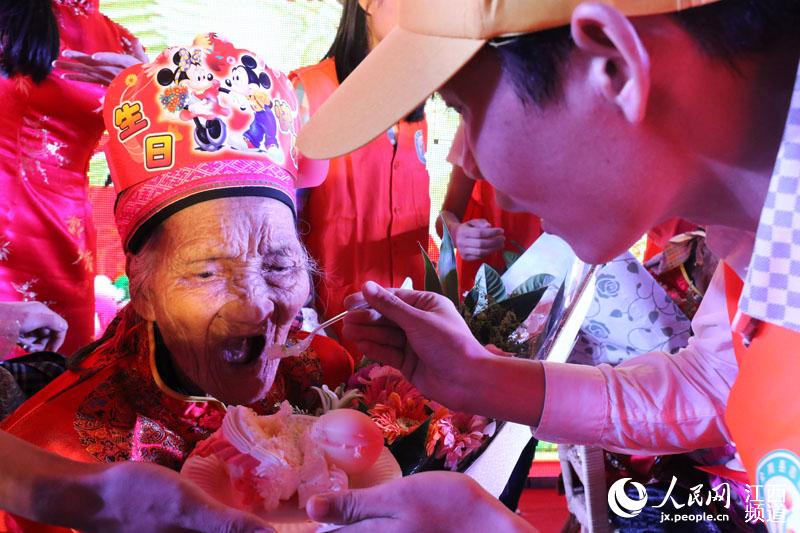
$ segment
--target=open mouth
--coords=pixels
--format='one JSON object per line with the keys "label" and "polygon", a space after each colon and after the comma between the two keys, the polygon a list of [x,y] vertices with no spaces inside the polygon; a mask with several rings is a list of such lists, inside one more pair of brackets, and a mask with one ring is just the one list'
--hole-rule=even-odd
{"label": "open mouth", "polygon": [[238,364],[248,364],[258,360],[263,353],[266,345],[266,337],[261,335],[246,337],[238,337],[227,340],[222,347],[222,352],[224,360],[229,363]]}

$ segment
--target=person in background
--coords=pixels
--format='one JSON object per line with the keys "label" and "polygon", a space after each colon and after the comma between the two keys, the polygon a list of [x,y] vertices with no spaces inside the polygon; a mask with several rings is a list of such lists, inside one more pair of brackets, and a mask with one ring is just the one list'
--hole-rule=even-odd
{"label": "person in background", "polygon": [[541,235],[541,223],[537,216],[523,212],[510,212],[499,207],[496,200],[497,191],[482,176],[466,145],[463,128],[460,123],[447,158],[453,167],[442,207],[441,216],[437,221],[437,232],[442,233],[441,223],[443,218],[458,251],[457,263],[460,294],[472,288],[478,269],[485,263],[502,273],[508,266],[503,251],[521,255]]}
{"label": "person in background", "polygon": [[31,352],[46,350],[57,351],[63,343],[69,326],[63,318],[43,304],[38,302],[0,302],[0,347],[0,361],[6,354],[2,352],[8,348],[5,343],[18,344],[24,351]]}
{"label": "person in background", "polygon": [[89,161],[104,129],[100,109],[105,87],[116,74],[127,66],[145,60],[143,49],[135,37],[100,13],[98,0],[6,0],[0,4],[0,95],[4,109],[0,117],[0,187],[3,197],[0,207],[0,301],[39,301],[50,307],[67,321],[70,327],[62,348],[66,354],[91,341],[94,333],[94,264],[95,234],[87,192],[87,173]]}
{"label": "person in background", "polygon": [[[423,109],[419,106],[377,138],[350,154],[331,160],[327,179],[321,187],[301,194],[304,241],[312,257],[318,264],[321,275],[316,287],[316,305],[322,321],[343,311],[344,297],[358,290],[366,280],[373,280],[387,286],[400,286],[407,276],[411,278],[415,287],[423,287],[424,269],[419,246],[428,247],[430,215],[429,178],[425,163],[427,129]],[[297,70],[290,75],[296,87],[303,114],[312,115],[397,23],[397,0],[345,0],[337,36],[324,59],[318,64]],[[357,348],[342,337],[341,324],[333,327],[340,340],[357,357]]]}
{"label": "person in background", "polygon": [[[26,400],[65,370],[65,359],[56,352],[62,344],[67,331],[67,324],[64,319],[39,302],[0,302],[0,422],[9,415]],[[18,345],[26,352],[37,352],[25,356],[3,361],[5,355]]]}

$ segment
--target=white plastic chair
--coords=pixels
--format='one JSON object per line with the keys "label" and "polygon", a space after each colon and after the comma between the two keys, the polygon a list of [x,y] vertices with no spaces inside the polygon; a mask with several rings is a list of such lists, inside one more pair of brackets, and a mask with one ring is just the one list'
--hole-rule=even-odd
{"label": "white plastic chair", "polygon": [[558,451],[565,488],[568,509],[576,518],[581,525],[581,532],[600,533],[606,533],[611,531],[608,515],[607,491],[604,460],[604,450],[597,447],[587,446],[558,444]]}

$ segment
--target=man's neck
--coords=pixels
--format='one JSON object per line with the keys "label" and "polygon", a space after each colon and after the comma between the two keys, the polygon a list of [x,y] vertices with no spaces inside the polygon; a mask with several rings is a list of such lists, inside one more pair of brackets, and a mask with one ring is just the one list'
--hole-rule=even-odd
{"label": "man's neck", "polygon": [[695,193],[690,195],[692,204],[685,205],[686,217],[701,224],[714,224],[746,231],[755,231],[764,201],[783,134],[798,67],[798,46],[778,47],[774,52],[757,59],[737,63],[737,72],[732,71],[728,92],[711,95],[707,98],[720,98],[729,103],[728,115],[717,117],[722,126],[737,129],[736,135],[730,137],[722,152],[699,156],[698,175],[692,180],[699,185]]}

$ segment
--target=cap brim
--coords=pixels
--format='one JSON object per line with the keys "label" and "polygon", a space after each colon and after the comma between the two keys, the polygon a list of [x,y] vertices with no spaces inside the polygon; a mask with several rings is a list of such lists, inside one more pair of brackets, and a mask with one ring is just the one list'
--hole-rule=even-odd
{"label": "cap brim", "polygon": [[417,34],[398,27],[393,30],[362,62],[316,112],[302,129],[297,140],[297,146],[301,153],[312,159],[326,159],[348,153],[368,143],[410,112],[447,81],[479,51],[486,41],[481,39],[463,39]]}

